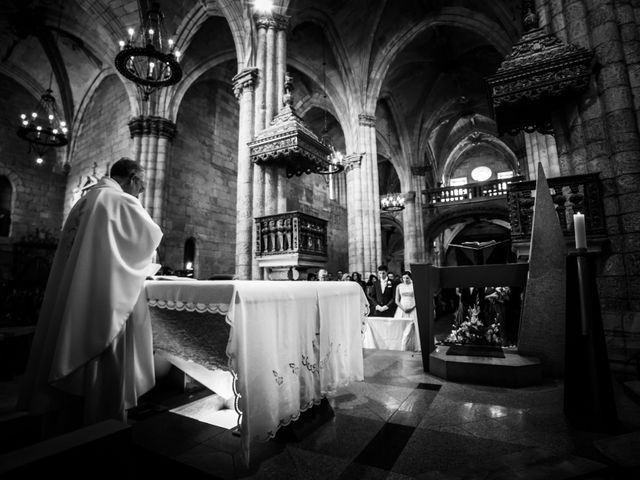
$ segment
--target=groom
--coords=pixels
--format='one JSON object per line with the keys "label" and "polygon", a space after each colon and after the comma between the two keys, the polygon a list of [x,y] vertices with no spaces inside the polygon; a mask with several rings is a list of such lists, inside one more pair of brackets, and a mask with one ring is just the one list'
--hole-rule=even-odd
{"label": "groom", "polygon": [[374,311],[373,316],[389,317],[393,317],[395,313],[397,306],[395,302],[395,285],[388,276],[388,270],[387,266],[383,264],[378,267],[378,280],[374,282],[374,295],[370,299]]}

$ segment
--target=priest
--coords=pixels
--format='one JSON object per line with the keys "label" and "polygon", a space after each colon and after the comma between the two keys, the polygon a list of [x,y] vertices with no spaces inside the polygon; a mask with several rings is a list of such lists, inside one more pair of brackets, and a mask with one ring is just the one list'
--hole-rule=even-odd
{"label": "priest", "polygon": [[104,177],[73,206],[63,227],[47,285],[33,342],[17,405],[17,409],[44,415],[44,425],[56,425],[57,433],[82,425],[87,425],[107,419],[126,421],[126,411],[137,404],[138,397],[154,387],[154,373],[151,326],[143,288],[145,278],[157,271],[158,267],[152,260],[162,237],[161,229],[152,219],[137,198],[144,189],[144,172],[139,163],[127,158],[122,158],[112,165],[109,177]]}

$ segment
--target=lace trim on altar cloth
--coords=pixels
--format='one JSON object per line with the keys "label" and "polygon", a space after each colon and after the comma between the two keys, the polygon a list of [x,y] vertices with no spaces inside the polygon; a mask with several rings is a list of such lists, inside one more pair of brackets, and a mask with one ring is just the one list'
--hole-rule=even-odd
{"label": "lace trim on altar cloth", "polygon": [[149,307],[154,307],[179,311],[185,311],[203,313],[207,312],[225,315],[229,312],[229,303],[201,303],[185,302],[160,299],[149,299],[148,302]]}
{"label": "lace trim on altar cloth", "polygon": [[264,442],[274,438],[280,428],[288,425],[292,422],[298,420],[301,414],[311,408],[315,405],[319,405],[325,396],[324,395],[318,399],[314,399],[310,400],[307,404],[303,405],[297,413],[290,416],[286,418],[280,420],[278,424],[274,429],[267,432],[267,438],[257,438],[258,441]]}
{"label": "lace trim on altar cloth", "polygon": [[263,438],[257,437],[257,441],[265,442],[275,437],[279,429],[290,424],[290,423],[299,419],[300,415],[311,408],[320,404],[323,398],[326,398],[329,392],[334,392],[339,388],[347,385],[359,379],[353,377],[343,379],[342,381],[330,386],[327,392],[322,392],[321,398],[315,398],[299,408],[301,409],[296,413],[280,420],[274,429],[267,432],[267,436]]}
{"label": "lace trim on altar cloth", "polygon": [[366,320],[366,319],[369,315],[370,311],[370,306],[368,302],[364,304],[361,304],[362,311],[361,312],[361,334],[364,335],[367,327]]}

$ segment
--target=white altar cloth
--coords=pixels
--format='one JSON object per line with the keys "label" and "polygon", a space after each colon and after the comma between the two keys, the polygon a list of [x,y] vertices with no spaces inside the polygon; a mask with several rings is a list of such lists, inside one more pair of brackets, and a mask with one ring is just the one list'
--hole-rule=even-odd
{"label": "white altar cloth", "polygon": [[245,459],[249,463],[251,442],[268,440],[274,436],[279,428],[298,418],[300,413],[319,403],[326,394],[350,382],[363,380],[362,328],[369,306],[367,299],[358,283],[338,282],[253,281],[160,281],[149,281],[145,284],[149,306],[171,309],[225,314],[227,322],[231,327],[226,350],[230,368],[235,378],[236,405],[240,415],[239,424]]}
{"label": "white altar cloth", "polygon": [[385,317],[374,317],[365,318],[366,327],[363,340],[363,347],[368,348],[392,350],[414,351],[415,328],[412,319],[408,319]]}

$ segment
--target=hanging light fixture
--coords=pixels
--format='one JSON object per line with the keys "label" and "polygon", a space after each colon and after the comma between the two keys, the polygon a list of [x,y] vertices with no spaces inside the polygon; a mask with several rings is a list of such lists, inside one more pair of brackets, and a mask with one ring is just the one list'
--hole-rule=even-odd
{"label": "hanging light fixture", "polygon": [[404,202],[404,197],[399,193],[387,193],[381,200],[381,209],[388,212],[392,212],[404,210],[405,207]]}
{"label": "hanging light fixture", "polygon": [[[30,113],[22,113],[20,116],[21,122],[17,130],[17,135],[29,143],[29,152],[33,151],[37,154],[36,163],[40,166],[44,161],[43,157],[49,149],[65,146],[69,143],[67,138],[68,128],[66,122],[60,118],[52,89],[53,71],[53,67],[50,75],[48,88],[42,95],[36,106],[32,109]],[[60,5],[60,15],[58,21],[58,29],[59,31],[63,5]]]}
{"label": "hanging light fixture", "polygon": [[182,77],[182,70],[178,62],[181,55],[172,38],[167,39],[164,27],[164,16],[160,10],[159,3],[155,1],[146,13],[137,32],[129,27],[127,41],[119,40],[120,51],[115,58],[115,65],[118,71],[126,78],[136,83],[144,101],[148,100],[151,93],[160,88],[176,84]]}
{"label": "hanging light fixture", "polygon": [[337,151],[332,143],[328,133],[328,126],[327,115],[326,72],[325,40],[323,38],[323,47],[322,51],[323,55],[322,63],[323,79],[323,97],[325,101],[325,107],[323,110],[324,125],[321,137],[321,142],[329,148],[330,152],[327,156],[327,160],[325,164],[318,169],[317,173],[325,175],[330,175],[339,173],[344,170],[343,155]]}
{"label": "hanging light fixture", "polygon": [[[388,192],[381,200],[381,210],[388,212],[394,212],[403,210],[405,208],[404,201],[405,201],[404,196],[400,193],[396,193]],[[387,123],[388,140],[389,150],[391,153],[391,134],[390,125],[391,124]]]}
{"label": "hanging light fixture", "polygon": [[30,150],[37,153],[36,164],[42,164],[45,153],[51,148],[61,147],[67,145],[68,141],[67,137],[68,129],[65,121],[61,120],[57,110],[55,98],[53,97],[51,88],[48,88],[42,96],[34,109],[29,114],[21,113],[21,124],[17,131],[18,136],[30,143]]}

